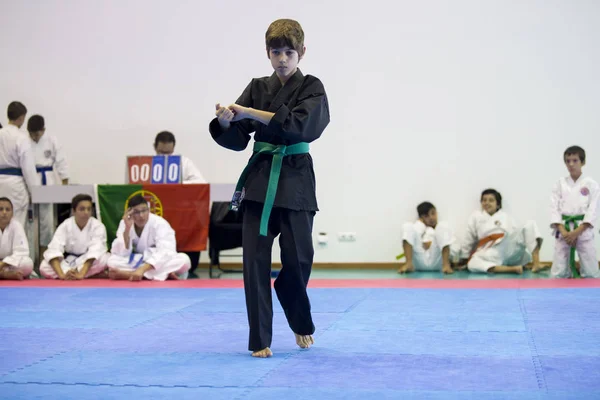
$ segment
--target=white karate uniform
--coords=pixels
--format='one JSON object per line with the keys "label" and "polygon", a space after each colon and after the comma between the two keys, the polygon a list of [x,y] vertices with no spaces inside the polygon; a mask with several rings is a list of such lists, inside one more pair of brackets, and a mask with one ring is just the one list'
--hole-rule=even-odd
{"label": "white karate uniform", "polygon": [[[461,257],[468,258],[473,250],[475,250],[467,264],[469,271],[487,273],[490,268],[497,266],[522,266],[532,262],[532,253],[537,245],[537,241],[541,236],[538,226],[534,221],[528,221],[524,226],[519,227],[514,220],[505,212],[501,210],[490,216],[486,211],[477,210],[469,217],[465,239],[462,246]],[[493,234],[505,234],[501,238],[477,248],[478,242],[482,239]]]}
{"label": "white karate uniform", "polygon": [[181,156],[182,181],[182,183],[187,184],[202,184],[207,182],[193,162],[188,158],[184,156]]}
{"label": "white karate uniform", "polygon": [[[34,157],[30,144],[31,140],[27,133],[21,131],[15,126],[10,124],[4,128],[0,129],[0,197],[7,197],[13,202],[13,218],[24,227],[27,220],[27,213],[30,200],[30,187],[41,184],[36,172]],[[23,176],[16,176],[3,174],[1,170],[9,168],[21,169]]]}
{"label": "white karate uniform", "polygon": [[110,255],[107,251],[107,234],[105,226],[94,217],[90,217],[85,227],[81,230],[77,225],[74,217],[70,217],[59,225],[43,256],[44,258],[40,266],[40,273],[45,277],[49,279],[56,279],[58,276],[50,264],[51,260],[58,258],[61,260],[60,264],[61,268],[65,274],[72,269],[79,271],[87,260],[94,259],[86,274],[86,278],[100,273],[107,268],[107,262]]}
{"label": "white karate uniform", "polygon": [[137,236],[134,224],[129,231],[130,241],[128,248],[125,247],[124,239],[125,223],[121,220],[111,248],[111,255],[108,261],[108,268],[129,271],[133,271],[146,263],[154,267],[144,273],[144,277],[151,280],[165,281],[170,273],[175,273],[183,278],[187,277],[187,273],[191,265],[189,257],[184,253],[177,253],[176,246],[175,232],[167,221],[163,218],[152,213],[142,231],[141,236]]}
{"label": "white karate uniform", "polygon": [[[68,165],[63,151],[56,138],[45,132],[37,143],[30,138],[32,150],[34,154],[36,167],[40,181],[42,185],[61,185],[63,180],[68,178]],[[55,222],[53,206],[50,204],[39,204],[39,211],[40,237],[40,245],[45,246],[51,241],[55,227]],[[27,232],[33,234],[33,224],[29,223],[27,227]],[[52,167],[51,171],[40,171],[40,169],[46,169]]]}
{"label": "white karate uniform", "polygon": [[[600,273],[594,239],[594,228],[597,217],[597,210],[600,197],[600,191],[598,183],[589,177],[581,176],[576,182],[569,176],[560,179],[554,186],[551,197],[551,224],[563,224],[562,215],[584,215],[584,220],[577,224],[589,223],[592,227],[584,230],[577,240],[576,249],[580,262],[581,277],[589,277],[600,278]],[[552,277],[562,278],[571,277],[571,272],[569,264],[570,247],[555,229],[554,234],[556,238],[555,249],[551,273]],[[573,223],[570,228],[573,230]]]}
{"label": "white karate uniform", "polygon": [[24,229],[20,223],[13,217],[7,227],[2,231],[0,231],[0,260],[9,265],[10,269],[20,271],[24,277],[28,277],[33,272],[33,262],[30,256],[28,243]]}
{"label": "white karate uniform", "polygon": [[[443,266],[442,251],[446,246],[450,246],[450,261],[455,261],[458,255],[459,251],[453,244],[455,244],[455,238],[453,233],[447,224],[442,222],[438,223],[435,229],[431,227],[426,226],[420,219],[413,223],[405,223],[403,226],[403,239],[411,245],[413,250],[413,264],[416,271],[441,271]],[[426,243],[430,243],[428,250],[424,247]]]}

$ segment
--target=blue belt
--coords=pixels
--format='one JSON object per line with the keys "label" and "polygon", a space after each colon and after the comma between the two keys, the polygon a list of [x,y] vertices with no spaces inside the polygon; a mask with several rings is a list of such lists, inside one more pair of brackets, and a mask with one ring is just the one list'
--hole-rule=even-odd
{"label": "blue belt", "polygon": [[3,168],[1,169],[0,170],[0,175],[23,176],[22,171],[20,168]]}
{"label": "blue belt", "polygon": [[53,167],[51,166],[36,166],[36,170],[37,172],[42,174],[42,185],[47,185],[47,181],[46,172],[50,172],[53,171]]}
{"label": "blue belt", "polygon": [[[133,269],[136,269],[142,265],[144,261],[143,256],[143,254],[141,254],[140,261],[139,259],[135,266],[133,266]],[[131,252],[128,264],[131,264],[134,259],[135,255],[141,253],[137,253]]]}

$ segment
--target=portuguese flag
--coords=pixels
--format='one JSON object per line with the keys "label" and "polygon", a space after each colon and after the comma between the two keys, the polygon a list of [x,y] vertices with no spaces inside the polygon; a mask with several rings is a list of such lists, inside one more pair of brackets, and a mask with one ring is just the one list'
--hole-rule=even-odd
{"label": "portuguese flag", "polygon": [[157,185],[97,185],[97,193],[99,218],[106,227],[109,250],[115,237],[118,226],[128,205],[128,201],[132,196],[140,194],[146,198],[150,205],[151,212],[166,219],[175,231],[178,251],[184,252],[203,251],[207,248],[209,221],[210,184],[184,184],[175,185],[159,184]]}

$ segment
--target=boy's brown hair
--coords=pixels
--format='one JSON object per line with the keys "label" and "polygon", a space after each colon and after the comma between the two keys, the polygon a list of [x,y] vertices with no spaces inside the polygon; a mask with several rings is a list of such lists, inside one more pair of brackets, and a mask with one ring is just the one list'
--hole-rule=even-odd
{"label": "boy's brown hair", "polygon": [[18,120],[21,116],[23,116],[27,114],[27,109],[22,103],[17,101],[12,101],[9,105],[7,109],[7,116],[9,121],[14,121]]}
{"label": "boy's brown hair", "polygon": [[266,48],[268,52],[272,48],[289,47],[297,51],[299,57],[302,57],[304,52],[304,33],[301,26],[297,21],[289,19],[280,19],[271,23],[265,34]]}
{"label": "boy's brown hair", "polygon": [[570,146],[570,147],[566,149],[563,155],[563,160],[565,160],[568,155],[578,155],[581,162],[585,164],[586,158],[586,154],[584,149],[579,146]]}

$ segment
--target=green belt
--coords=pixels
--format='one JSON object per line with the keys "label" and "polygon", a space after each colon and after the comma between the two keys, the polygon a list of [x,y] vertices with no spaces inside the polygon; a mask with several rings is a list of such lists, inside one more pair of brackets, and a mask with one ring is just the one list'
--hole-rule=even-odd
{"label": "green belt", "polygon": [[[578,222],[583,221],[585,216],[583,215],[563,215],[562,217],[564,224],[565,228],[569,233],[571,230],[571,223],[573,223],[574,229],[577,229],[579,226]],[[576,268],[575,259],[575,247],[571,247],[570,252],[569,264],[574,278],[581,278]]]}
{"label": "green belt", "polygon": [[254,154],[242,172],[237,184],[230,208],[234,210],[238,209],[244,196],[244,185],[251,167],[257,160],[260,154],[269,154],[273,156],[267,191],[262,213],[260,225],[260,236],[267,236],[269,218],[271,213],[277,191],[278,183],[282,165],[283,157],[292,155],[309,153],[309,144],[305,142],[301,142],[293,145],[275,145],[265,142],[254,142]]}

